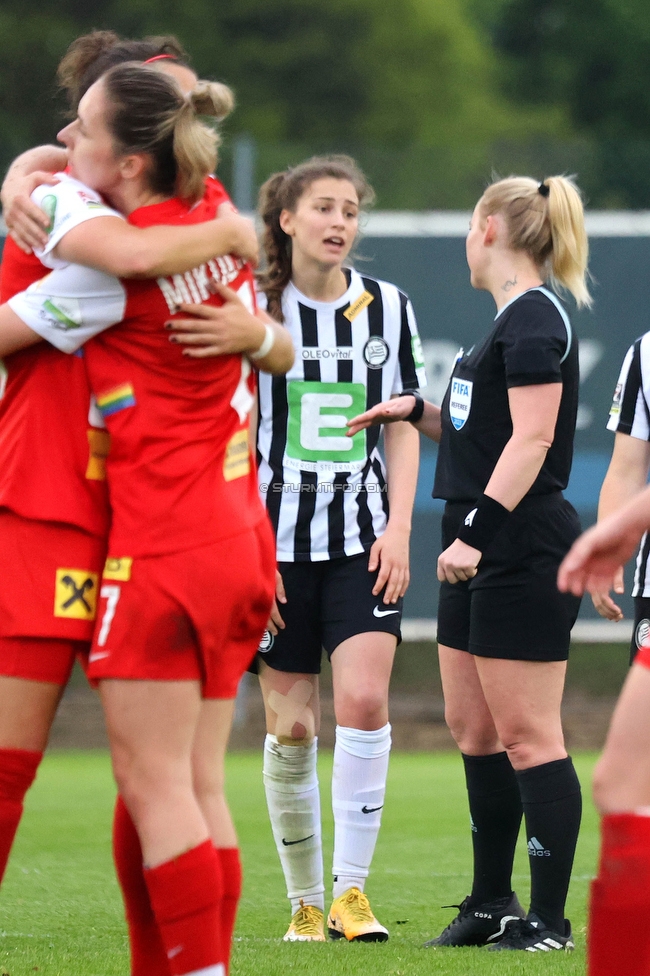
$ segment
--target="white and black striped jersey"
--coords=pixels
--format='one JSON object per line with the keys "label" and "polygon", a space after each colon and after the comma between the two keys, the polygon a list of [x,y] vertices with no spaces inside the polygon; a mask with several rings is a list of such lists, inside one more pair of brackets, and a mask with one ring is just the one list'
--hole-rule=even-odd
{"label": "white and black striped jersey", "polygon": [[[634,342],[625,356],[611,406],[607,428],[618,433],[623,433],[641,440],[650,441],[650,331]],[[632,596],[650,597],[650,535],[647,531],[642,538],[637,557]]]}
{"label": "white and black striped jersey", "polygon": [[258,438],[259,485],[276,534],[278,561],[321,561],[366,552],[385,529],[388,515],[385,468],[377,447],[381,429],[375,426],[348,438],[345,425],[349,419],[391,396],[426,383],[421,347],[411,302],[397,287],[351,270],[348,291],[334,303],[322,303],[305,297],[290,283],[284,291],[282,302],[285,326],[291,334],[296,352],[294,367],[284,376],[259,375],[260,412]]}

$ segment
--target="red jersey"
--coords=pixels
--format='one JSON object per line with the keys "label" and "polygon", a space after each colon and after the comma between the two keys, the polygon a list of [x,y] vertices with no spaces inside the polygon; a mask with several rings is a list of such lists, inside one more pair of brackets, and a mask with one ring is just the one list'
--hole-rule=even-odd
{"label": "red jersey", "polygon": [[[224,282],[252,302],[254,293],[251,268],[231,256],[211,261],[192,272],[154,281],[125,281],[127,300],[124,321],[91,340],[86,347],[86,363],[91,385],[113,441],[107,469],[113,520],[109,543],[110,555],[131,557],[176,552],[210,543],[251,529],[263,516],[248,440],[248,413],[252,404],[253,374],[246,356],[233,355],[197,360],[182,356],[179,346],[170,342],[163,326],[181,300],[220,305],[223,300],[208,291],[210,278]],[[128,220],[139,226],[201,222],[215,217],[218,206],[228,198],[218,181],[210,180],[204,198],[192,208],[177,199],[134,211]]]}
{"label": "red jersey", "polygon": [[[67,524],[103,538],[108,530],[108,510],[104,463],[108,448],[108,433],[89,424],[90,390],[82,355],[66,356],[50,345],[40,344],[0,360],[0,505],[25,518]],[[35,255],[25,255],[9,237],[5,243],[0,274],[0,301],[4,302],[50,272]]]}
{"label": "red jersey", "polygon": [[[13,300],[11,306],[29,326],[58,347],[71,352],[85,341],[85,361],[92,390],[112,439],[107,465],[112,521],[109,545],[110,556],[130,558],[183,551],[245,532],[264,517],[248,443],[248,412],[253,402],[254,378],[248,359],[240,354],[195,360],[184,356],[163,327],[181,302],[223,304],[210,290],[210,279],[229,284],[253,310],[254,306],[253,272],[239,259],[229,256],[210,261],[188,273],[154,280],[122,281],[73,265],[56,270],[41,284]],[[220,182],[209,179],[204,198],[191,208],[177,198],[133,212],[128,220],[137,225],[196,223],[215,218],[218,206],[228,198]]]}

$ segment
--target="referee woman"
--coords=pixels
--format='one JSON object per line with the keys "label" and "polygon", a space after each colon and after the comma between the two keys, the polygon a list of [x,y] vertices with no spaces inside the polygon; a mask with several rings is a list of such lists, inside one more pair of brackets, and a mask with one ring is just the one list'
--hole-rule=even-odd
{"label": "referee woman", "polygon": [[[588,248],[580,193],[570,179],[552,176],[539,184],[528,178],[513,177],[490,184],[473,211],[466,247],[472,286],[492,293],[498,313],[486,337],[458,356],[441,409],[404,398],[381,405],[350,422],[351,433],[369,424],[409,418],[424,434],[441,440],[433,495],[447,500],[442,524],[443,550],[438,562],[440,589],[438,641],[447,723],[463,755],[470,808],[474,859],[473,887],[453,921],[429,946],[491,945],[496,949],[548,950],[574,948],[564,908],[581,816],[581,788],[564,744],[560,713],[571,629],[578,613],[579,599],[556,590],[556,570],[580,530],[577,514],[562,494],[569,477],[578,400],[578,351],[566,312],[554,293],[544,287],[547,279],[571,292],[579,305],[591,304],[586,282]],[[511,887],[512,862],[523,810],[525,816],[532,885],[530,911],[526,917]]]}

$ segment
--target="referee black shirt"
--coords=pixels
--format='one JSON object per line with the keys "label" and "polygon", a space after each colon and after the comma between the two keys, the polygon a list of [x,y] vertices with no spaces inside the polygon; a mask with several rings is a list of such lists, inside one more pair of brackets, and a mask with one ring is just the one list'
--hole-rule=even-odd
{"label": "referee black shirt", "polygon": [[432,496],[452,501],[474,501],[483,493],[499,458],[513,432],[508,400],[508,388],[561,382],[563,387],[554,439],[541,469],[528,494],[541,495],[566,488],[571,468],[579,389],[578,350],[566,312],[557,297],[544,287],[529,289],[507,304],[496,317],[492,332],[467,352],[460,350],[441,409],[442,432]]}

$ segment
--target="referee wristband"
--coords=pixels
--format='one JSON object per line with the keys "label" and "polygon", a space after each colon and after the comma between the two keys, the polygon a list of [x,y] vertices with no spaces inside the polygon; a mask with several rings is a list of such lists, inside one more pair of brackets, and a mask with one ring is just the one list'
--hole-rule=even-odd
{"label": "referee wristband", "polygon": [[475,507],[468,514],[464,520],[457,534],[457,538],[483,553],[507,520],[511,513],[502,504],[484,493],[478,500]]}
{"label": "referee wristband", "polygon": [[419,392],[414,390],[405,390],[398,395],[401,397],[410,396],[414,398],[415,401],[413,409],[409,415],[403,419],[408,422],[417,423],[422,417],[424,410],[424,400]]}
{"label": "referee wristband", "polygon": [[249,358],[253,360],[258,360],[264,358],[271,350],[275,341],[275,332],[270,324],[266,323],[265,326],[265,336],[263,341],[259,348],[254,352],[248,354]]}

